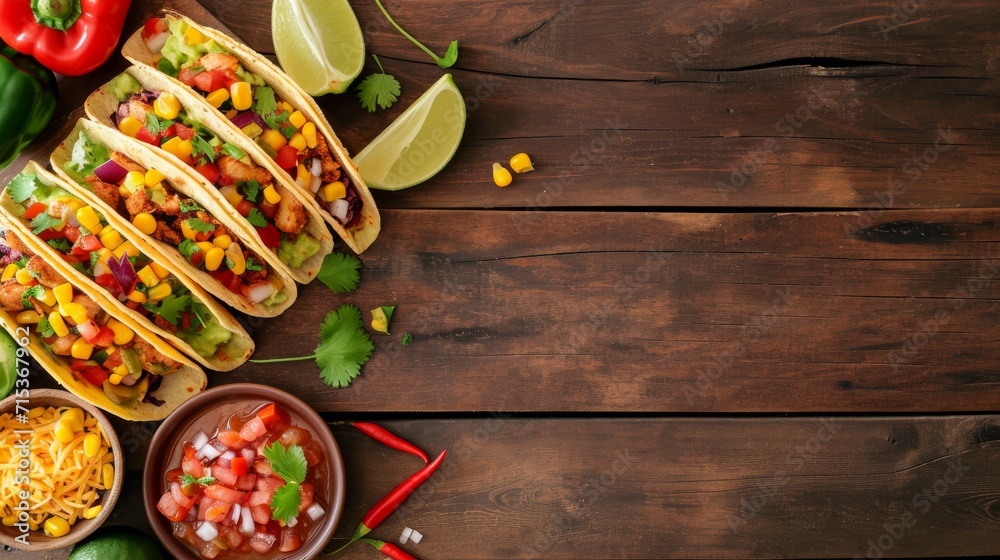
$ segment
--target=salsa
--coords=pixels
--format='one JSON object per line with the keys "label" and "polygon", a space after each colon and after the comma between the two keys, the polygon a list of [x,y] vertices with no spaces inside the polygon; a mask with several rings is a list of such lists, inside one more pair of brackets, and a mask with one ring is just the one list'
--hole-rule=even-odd
{"label": "salsa", "polygon": [[[184,443],[180,466],[165,472],[164,491],[157,505],[158,511],[172,523],[173,535],[203,558],[268,560],[281,557],[302,547],[312,529],[326,514],[326,497],[321,495],[325,469],[323,448],[309,430],[296,425],[284,409],[272,402],[263,404],[247,416],[234,415],[227,418],[210,433],[203,430]],[[290,473],[289,465],[297,460],[301,462],[301,475]]]}

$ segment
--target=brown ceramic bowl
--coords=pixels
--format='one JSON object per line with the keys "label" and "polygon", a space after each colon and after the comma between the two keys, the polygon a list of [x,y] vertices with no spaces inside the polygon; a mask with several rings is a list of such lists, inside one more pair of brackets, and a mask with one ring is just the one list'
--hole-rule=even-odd
{"label": "brown ceramic bowl", "polygon": [[228,384],[202,392],[179,406],[156,431],[151,441],[143,473],[143,491],[146,514],[158,539],[174,558],[180,560],[201,560],[199,556],[184,543],[173,536],[172,523],[157,511],[157,503],[164,492],[168,490],[165,480],[165,472],[180,466],[183,442],[192,440],[198,430],[204,430],[210,435],[221,422],[235,414],[246,415],[266,403],[273,402],[281,406],[291,415],[293,425],[307,428],[325,450],[325,491],[317,490],[317,494],[325,495],[327,513],[320,523],[312,529],[298,550],[276,558],[308,560],[319,555],[332,537],[342,513],[345,495],[345,478],[343,462],[338,446],[325,421],[313,410],[298,398],[272,387],[256,384]]}
{"label": "brown ceramic bowl", "polygon": [[[24,550],[37,551],[46,551],[69,546],[78,542],[93,532],[107,519],[114,507],[120,492],[124,476],[123,457],[118,437],[107,418],[99,409],[66,391],[51,389],[35,389],[30,391],[27,404],[23,405],[30,409],[39,406],[47,406],[60,407],[67,406],[80,408],[96,419],[108,438],[114,458],[115,474],[113,485],[101,498],[100,503],[103,507],[98,516],[93,519],[80,519],[71,528],[70,532],[62,537],[49,537],[41,530],[29,532],[28,547],[14,539],[21,534],[17,528],[0,525],[0,543]],[[0,414],[15,412],[17,397],[13,394],[0,402]]]}

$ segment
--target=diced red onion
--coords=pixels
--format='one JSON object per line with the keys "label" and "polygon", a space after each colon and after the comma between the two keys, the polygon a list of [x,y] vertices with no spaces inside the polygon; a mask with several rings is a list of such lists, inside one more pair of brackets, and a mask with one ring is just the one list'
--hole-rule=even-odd
{"label": "diced red onion", "polygon": [[310,518],[311,520],[315,521],[320,518],[324,516],[326,512],[322,506],[318,502],[314,502],[308,509],[307,507],[306,513]]}
{"label": "diced red onion", "polygon": [[230,120],[236,126],[241,129],[252,123],[256,123],[262,130],[266,130],[269,128],[261,116],[251,111],[247,111],[237,115]]}
{"label": "diced red onion", "polygon": [[251,510],[248,506],[241,510],[240,532],[247,537],[252,537],[255,531],[255,524],[253,519]]}
{"label": "diced red onion", "polygon": [[219,533],[214,523],[205,520],[196,531],[196,535],[204,541],[209,542],[218,537]]}
{"label": "diced red onion", "polygon": [[315,177],[320,177],[322,170],[322,166],[320,158],[313,158],[310,168],[310,173]]}
{"label": "diced red onion", "polygon": [[322,185],[322,181],[320,177],[314,176],[311,180],[310,189],[313,194],[317,193]]}
{"label": "diced red onion", "polygon": [[345,224],[347,221],[347,216],[349,208],[349,202],[345,199],[338,199],[330,203],[330,212],[341,224]]}
{"label": "diced red onion", "polygon": [[268,282],[259,282],[249,287],[247,297],[251,302],[258,303],[264,300],[270,296],[275,292],[274,286]]}
{"label": "diced red onion", "polygon": [[214,460],[220,456],[222,452],[209,443],[207,443],[198,449],[196,453],[196,457],[204,459],[210,461]]}
{"label": "diced red onion", "polygon": [[124,179],[127,174],[127,170],[115,161],[112,159],[109,160],[97,167],[94,172],[101,181],[112,184],[117,184]]}
{"label": "diced red onion", "polygon": [[162,32],[143,39],[147,47],[152,54],[159,54],[170,36],[170,32]]}
{"label": "diced red onion", "polygon": [[197,450],[204,446],[208,441],[209,439],[207,435],[204,431],[200,430],[200,431],[196,433],[192,441],[193,447]]}
{"label": "diced red onion", "polygon": [[233,525],[240,523],[241,517],[241,506],[238,504],[233,504],[231,510],[230,519]]}
{"label": "diced red onion", "polygon": [[298,523],[298,517],[294,518],[290,521],[286,523],[286,527],[291,528],[297,525]]}
{"label": "diced red onion", "polygon": [[136,283],[136,274],[133,266],[129,260],[128,255],[123,253],[119,261],[113,256],[109,257],[107,262],[108,266],[116,280],[122,293],[127,295],[131,293]]}
{"label": "diced red onion", "polygon": [[415,544],[419,544],[422,539],[423,535],[418,531],[414,529],[411,534],[410,537],[410,541]]}

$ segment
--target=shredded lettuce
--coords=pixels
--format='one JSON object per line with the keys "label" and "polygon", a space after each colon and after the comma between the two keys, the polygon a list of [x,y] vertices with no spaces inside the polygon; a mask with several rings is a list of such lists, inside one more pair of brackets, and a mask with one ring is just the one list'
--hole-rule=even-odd
{"label": "shredded lettuce", "polygon": [[110,155],[106,147],[91,140],[84,132],[80,132],[79,137],[73,147],[71,155],[71,160],[64,164],[64,169],[71,174],[74,175],[77,180],[82,182],[86,177],[93,173],[95,169],[110,159]]}

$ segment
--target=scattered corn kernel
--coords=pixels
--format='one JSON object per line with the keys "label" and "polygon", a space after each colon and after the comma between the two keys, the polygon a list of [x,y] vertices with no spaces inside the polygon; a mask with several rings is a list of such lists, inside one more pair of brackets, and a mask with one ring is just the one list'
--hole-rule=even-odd
{"label": "scattered corn kernel", "polygon": [[118,248],[124,241],[119,232],[113,229],[109,231],[107,227],[99,236],[99,239],[104,247],[112,251]]}
{"label": "scattered corn kernel", "polygon": [[93,352],[94,345],[88,343],[81,337],[74,341],[71,347],[71,356],[78,359],[85,360],[89,360]]}
{"label": "scattered corn kernel", "polygon": [[280,104],[282,108],[290,113],[294,112],[296,110],[295,109],[290,103],[286,101],[281,101]]}
{"label": "scattered corn kernel", "polygon": [[114,344],[119,345],[123,345],[132,340],[134,333],[130,328],[117,320],[113,319],[108,321],[107,325],[114,333]]}
{"label": "scattered corn kernel", "polygon": [[99,217],[95,211],[91,206],[83,206],[76,211],[76,217],[78,222],[88,230],[91,232],[98,232],[103,228]]}
{"label": "scattered corn kernel", "polygon": [[141,282],[148,288],[155,286],[160,282],[160,278],[156,274],[150,266],[145,266],[136,273],[139,280]]}
{"label": "scattered corn kernel", "polygon": [[71,302],[73,298],[73,285],[67,282],[56,286],[53,289],[56,299],[59,304],[65,304]]}
{"label": "scattered corn kernel", "polygon": [[296,110],[288,117],[288,122],[294,126],[297,129],[301,128],[307,121],[306,117],[300,111]]}
{"label": "scattered corn kernel", "polygon": [[39,322],[40,316],[36,311],[32,310],[28,310],[17,313],[15,320],[19,324],[36,324]]}
{"label": "scattered corn kernel", "polygon": [[196,242],[195,244],[199,249],[202,253],[206,253],[216,246],[213,243],[208,241],[203,241],[201,242]]}
{"label": "scattered corn kernel", "polygon": [[261,138],[269,147],[275,151],[279,150],[287,144],[287,140],[283,134],[279,131],[274,129],[269,129],[262,134]]}
{"label": "scattered corn kernel", "polygon": [[34,519],[29,519],[29,530],[33,532],[38,530],[40,526],[39,525]]}
{"label": "scattered corn kernel", "polygon": [[123,133],[130,137],[135,137],[139,129],[143,127],[143,123],[134,117],[132,116],[126,116],[118,122],[118,129]]}
{"label": "scattered corn kernel", "polygon": [[78,325],[83,323],[89,320],[87,309],[81,304],[72,301],[64,304],[59,304],[58,309],[59,313],[64,317],[69,317]]}
{"label": "scattered corn kernel", "polygon": [[187,31],[184,34],[184,40],[185,44],[190,45],[194,45],[202,43],[206,41],[206,39],[202,33],[193,27],[188,27]]}
{"label": "scattered corn kernel", "polygon": [[155,169],[150,169],[145,172],[144,178],[146,187],[153,187],[162,182],[166,178],[162,173]]}
{"label": "scattered corn kernel", "polygon": [[72,442],[75,438],[74,432],[67,421],[63,419],[59,419],[56,423],[53,434],[57,441],[64,444]]}
{"label": "scattered corn kernel", "polygon": [[20,270],[16,263],[9,263],[4,269],[1,277],[0,275],[0,281],[6,282],[7,281],[14,277],[18,270]]}
{"label": "scattered corn kernel", "polygon": [[147,297],[149,301],[159,301],[167,297],[172,293],[172,289],[169,283],[161,283],[147,291]]}
{"label": "scattered corn kernel", "polygon": [[232,243],[232,238],[228,235],[221,235],[214,238],[212,243],[216,246],[224,250],[228,249]]}
{"label": "scattered corn kernel", "polygon": [[235,109],[229,109],[231,110],[227,111],[225,115],[228,120],[232,120],[235,116],[237,116],[239,112]]}
{"label": "scattered corn kernel", "polygon": [[242,81],[238,82],[234,82],[230,87],[230,92],[234,109],[241,111],[249,109],[252,104],[252,100],[251,87],[249,83]]}
{"label": "scattered corn kernel", "polygon": [[163,279],[167,278],[171,274],[169,270],[155,262],[153,262],[149,265],[158,278]]}
{"label": "scattered corn kernel", "polygon": [[160,147],[167,152],[177,156],[179,152],[178,148],[182,141],[182,139],[178,136],[173,136],[165,141]]}
{"label": "scattered corn kernel", "polygon": [[35,279],[27,268],[23,268],[18,270],[15,274],[15,278],[18,283],[22,285],[27,285],[33,282]]}
{"label": "scattered corn kernel", "polygon": [[113,250],[113,255],[120,260],[123,256],[136,257],[140,255],[140,252],[131,241],[125,241]]}
{"label": "scattered corn kernel", "polygon": [[56,299],[54,293],[51,289],[45,288],[40,296],[37,296],[35,299],[39,302],[44,304],[50,306],[56,305]]}
{"label": "scattered corn kernel", "polygon": [[186,140],[182,140],[178,143],[177,148],[177,155],[180,159],[185,160],[191,156],[193,152],[193,145],[190,139]]}
{"label": "scattered corn kernel", "polygon": [[281,196],[274,187],[273,185],[269,185],[269,186],[265,188],[263,192],[265,200],[269,203],[275,205],[279,203],[281,199]]}
{"label": "scattered corn kernel", "polygon": [[304,164],[299,164],[297,170],[295,181],[298,186],[304,190],[311,190],[311,188],[313,177],[308,168]]}
{"label": "scattered corn kernel", "polygon": [[224,250],[218,247],[213,247],[205,253],[205,266],[208,271],[215,271],[220,267],[223,261],[225,254]]}
{"label": "scattered corn kernel", "polygon": [[288,142],[288,145],[294,148],[299,151],[304,151],[307,147],[307,143],[304,136],[300,133],[296,132]]}
{"label": "scattered corn kernel", "polygon": [[230,98],[229,89],[221,88],[209,93],[206,97],[206,99],[213,107],[218,109],[224,102]]}
{"label": "scattered corn kernel", "polygon": [[493,180],[498,187],[506,187],[510,185],[512,181],[512,176],[509,170],[508,170],[499,163],[493,163]]}
{"label": "scattered corn kernel", "polygon": [[69,427],[75,432],[82,432],[84,425],[84,413],[82,409],[78,408],[69,408],[62,414],[61,418],[68,423]]}
{"label": "scattered corn kernel", "polygon": [[315,124],[312,122],[306,122],[301,129],[301,131],[306,141],[308,148],[315,148],[318,142],[317,137],[317,130]]}
{"label": "scattered corn kernel", "polygon": [[135,192],[138,188],[146,186],[146,174],[138,170],[134,170],[128,172],[122,185],[126,187],[132,192]]}
{"label": "scattered corn kernel", "polygon": [[120,374],[116,373],[113,373],[109,375],[109,380],[112,384],[116,385],[120,384],[124,376]]}
{"label": "scattered corn kernel", "polygon": [[147,299],[145,294],[137,290],[133,290],[126,298],[137,303],[146,303]]}
{"label": "scattered corn kernel", "polygon": [[150,235],[156,231],[157,225],[156,219],[149,212],[140,212],[133,218],[132,222],[143,234]]}
{"label": "scattered corn kernel", "polygon": [[226,258],[233,264],[229,268],[235,275],[240,276],[246,271],[246,261],[243,253],[239,246],[235,244],[232,244],[226,249],[225,254]]}
{"label": "scattered corn kernel", "polygon": [[181,231],[183,236],[188,239],[193,241],[197,238],[198,232],[190,227],[188,220],[181,220]]}
{"label": "scattered corn kernel", "polygon": [[44,523],[44,533],[49,536],[57,538],[67,535],[70,531],[70,526],[66,519],[56,516],[50,516]]}
{"label": "scattered corn kernel", "polygon": [[523,173],[534,170],[530,157],[525,153],[522,152],[515,155],[510,159],[510,165],[512,170],[517,173]]}
{"label": "scattered corn kernel", "polygon": [[105,489],[109,489],[113,486],[114,482],[114,476],[115,474],[114,465],[109,463],[105,463],[102,467],[102,481]]}
{"label": "scattered corn kernel", "polygon": [[85,454],[89,459],[97,456],[101,449],[101,438],[97,433],[89,432],[84,438],[83,445]]}
{"label": "scattered corn kernel", "polygon": [[102,505],[97,505],[92,507],[85,509],[82,516],[85,519],[93,519],[97,517],[100,513],[103,507]]}
{"label": "scattered corn kernel", "polygon": [[117,366],[116,367],[114,371],[117,374],[124,377],[124,376],[129,374],[129,371],[127,365],[123,363]]}
{"label": "scattered corn kernel", "polygon": [[162,92],[153,103],[154,114],[163,119],[170,120],[177,118],[181,107],[180,101],[174,94],[167,92]]}
{"label": "scattered corn kernel", "polygon": [[340,181],[335,181],[325,185],[322,189],[322,193],[323,197],[326,202],[332,202],[338,199],[346,197],[346,185]]}

